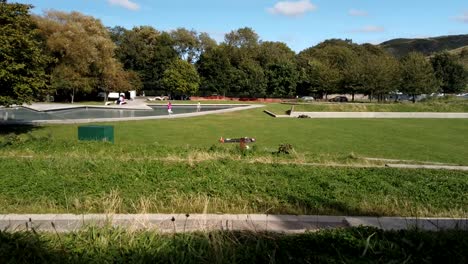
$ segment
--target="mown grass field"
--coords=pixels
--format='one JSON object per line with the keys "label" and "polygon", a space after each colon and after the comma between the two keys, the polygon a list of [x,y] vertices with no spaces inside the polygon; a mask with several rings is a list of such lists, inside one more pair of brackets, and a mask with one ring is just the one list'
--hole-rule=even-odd
{"label": "mown grass field", "polygon": [[280,234],[225,232],[162,235],[155,232],[129,232],[124,230],[108,228],[104,229],[91,228],[82,232],[66,234],[39,234],[32,232],[18,232],[12,233],[0,232],[0,259],[5,263],[444,263],[466,263],[468,259],[466,248],[468,247],[468,233],[464,231],[424,232],[414,230],[394,232],[367,228],[360,228],[328,230],[295,235],[284,235]]}
{"label": "mown grass field", "polygon": [[[463,120],[395,119],[351,120],[275,119],[263,113],[261,109],[192,118],[113,123],[117,143],[77,142],[77,125],[59,125],[39,127],[2,127],[0,154],[0,213],[77,212],[159,212],[266,213],[434,216],[468,216],[467,172],[433,170],[410,170],[383,168],[350,168],[310,166],[304,163],[363,165],[375,164],[360,157],[374,157],[450,163],[467,165],[468,152],[468,120]],[[254,137],[258,140],[247,153],[240,152],[235,145],[222,145],[216,141],[221,137]],[[291,154],[274,154],[282,143],[292,144],[295,151]],[[274,112],[286,108],[280,104],[271,104],[266,107]]]}

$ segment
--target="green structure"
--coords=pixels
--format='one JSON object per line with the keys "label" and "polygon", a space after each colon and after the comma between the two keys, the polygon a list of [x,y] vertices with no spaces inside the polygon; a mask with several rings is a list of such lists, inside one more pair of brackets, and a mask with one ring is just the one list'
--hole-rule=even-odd
{"label": "green structure", "polygon": [[95,125],[90,125],[88,126],[79,126],[78,129],[78,139],[81,140],[104,141],[108,141],[114,143],[114,130],[113,126]]}

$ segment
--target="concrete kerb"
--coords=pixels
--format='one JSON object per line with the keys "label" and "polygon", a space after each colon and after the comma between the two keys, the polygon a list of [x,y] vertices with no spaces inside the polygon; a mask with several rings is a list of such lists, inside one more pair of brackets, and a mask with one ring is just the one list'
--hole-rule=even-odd
{"label": "concrete kerb", "polygon": [[341,228],[363,226],[370,226],[385,230],[418,229],[436,231],[450,229],[468,230],[468,220],[460,218],[423,218],[401,217],[376,217],[342,216],[300,215],[235,214],[220,215],[216,214],[193,214],[189,215],[181,214],[92,214],[84,215],[62,214],[35,214],[27,215],[9,214],[0,216],[0,230],[13,231],[29,230],[33,228],[37,231],[50,232],[48,231],[69,232],[77,231],[90,226],[102,227],[107,226],[119,227],[134,230],[154,230],[165,233],[170,232],[180,232],[226,230],[268,231],[286,233],[298,233],[329,228]]}

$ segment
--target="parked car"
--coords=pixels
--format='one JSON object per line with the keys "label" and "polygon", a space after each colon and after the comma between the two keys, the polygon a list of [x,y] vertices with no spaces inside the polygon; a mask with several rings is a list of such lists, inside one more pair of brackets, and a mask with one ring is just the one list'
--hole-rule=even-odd
{"label": "parked car", "polygon": [[313,101],[314,99],[314,97],[310,96],[304,96],[300,98],[301,100],[306,101]]}
{"label": "parked car", "polygon": [[337,96],[328,100],[330,101],[328,102],[348,102],[348,98],[345,96]]}

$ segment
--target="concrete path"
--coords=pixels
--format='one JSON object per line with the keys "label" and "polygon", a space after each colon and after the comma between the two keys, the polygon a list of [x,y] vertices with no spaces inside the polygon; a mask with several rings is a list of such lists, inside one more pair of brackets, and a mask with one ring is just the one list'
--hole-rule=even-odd
{"label": "concrete path", "polygon": [[385,165],[386,167],[395,168],[414,169],[429,169],[448,170],[453,170],[468,171],[468,166],[456,166],[440,165],[416,164],[392,164],[390,163]]}
{"label": "concrete path", "polygon": [[[143,120],[164,119],[183,118],[207,115],[212,114],[218,114],[258,108],[264,107],[264,105],[237,105],[236,103],[235,107],[226,109],[205,111],[189,113],[168,115],[149,116],[121,118],[99,118],[77,119],[67,119],[45,120],[35,120],[29,121],[19,120],[21,121],[12,120],[2,121],[1,124],[27,124],[31,125],[50,124],[80,124],[85,123],[108,122],[131,121]],[[38,111],[54,110],[86,107],[114,109],[142,110],[143,109],[134,108],[135,105],[119,106],[100,106],[88,105],[90,106],[82,105],[60,104],[32,104],[25,107]],[[145,104],[145,107],[152,109],[152,108]],[[222,104],[223,106],[227,106],[227,104]],[[177,107],[177,104],[172,105]]]}
{"label": "concrete path", "polygon": [[343,216],[294,215],[237,214],[239,215],[227,214],[220,215],[212,214],[193,214],[189,215],[175,214],[115,214],[111,215],[99,214],[78,215],[66,214],[41,214],[21,215],[9,214],[0,216],[0,229],[11,231],[29,230],[33,228],[37,231],[51,231],[66,232],[77,231],[87,226],[104,226],[109,225],[121,227],[133,230],[156,230],[160,232],[183,232],[198,231],[231,230],[266,231],[286,233],[297,233],[332,228],[341,228],[363,226],[370,226],[387,230],[398,230],[415,228],[435,231],[449,229],[455,229],[468,230],[468,218],[424,218],[402,217],[365,217]]}
{"label": "concrete path", "polygon": [[[419,118],[435,118],[449,119],[458,118],[456,119],[464,118],[468,118],[468,113],[447,113],[425,112],[299,112],[293,111],[289,117],[296,118],[300,116],[307,116],[311,118]],[[283,116],[277,116],[280,117],[285,117]]]}
{"label": "concrete path", "polygon": [[89,107],[95,108],[99,108],[110,109],[108,108],[117,109],[123,109],[146,110],[152,110],[152,108],[147,105],[145,101],[139,100],[132,101],[128,101],[128,103],[123,105],[116,105],[114,104],[105,106],[104,103],[101,105],[95,105],[73,104],[47,103],[33,103],[29,105],[25,104],[22,106],[36,111],[47,111],[56,110],[69,109]]}

